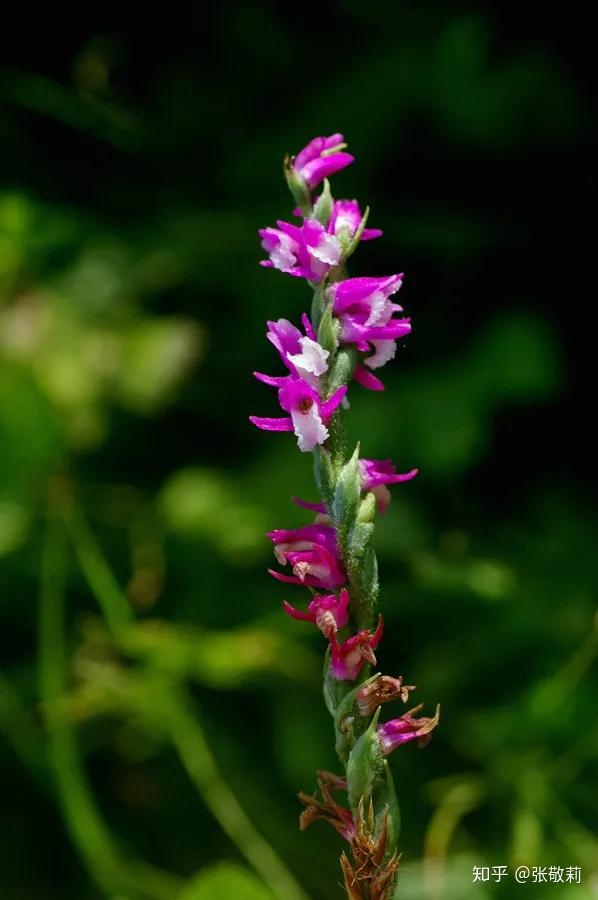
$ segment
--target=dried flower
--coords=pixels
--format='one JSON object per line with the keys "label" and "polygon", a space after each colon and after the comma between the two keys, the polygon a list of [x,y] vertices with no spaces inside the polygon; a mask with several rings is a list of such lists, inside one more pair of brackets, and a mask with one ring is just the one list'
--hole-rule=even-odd
{"label": "dried flower", "polygon": [[403,685],[402,676],[396,678],[386,675],[380,675],[373,681],[367,683],[359,690],[356,696],[356,703],[361,716],[369,716],[382,704],[399,699],[403,702],[407,702],[409,694],[416,686]]}
{"label": "dried flower", "polygon": [[303,831],[315,821],[319,819],[326,821],[334,827],[342,837],[349,841],[355,835],[355,824],[350,810],[337,804],[332,792],[341,789],[346,789],[346,781],[333,774],[320,769],[317,774],[318,787],[322,798],[321,800],[314,795],[309,795],[304,792],[298,794],[299,799],[306,807],[300,817],[300,829]]}
{"label": "dried flower", "polygon": [[359,805],[355,823],[355,832],[350,841],[353,858],[352,864],[344,851],[340,858],[349,900],[390,900],[391,894],[399,864],[399,858],[395,851],[388,856],[389,828],[388,814],[382,814],[377,831],[373,805],[370,799],[367,815],[365,813],[365,804],[362,797]]}

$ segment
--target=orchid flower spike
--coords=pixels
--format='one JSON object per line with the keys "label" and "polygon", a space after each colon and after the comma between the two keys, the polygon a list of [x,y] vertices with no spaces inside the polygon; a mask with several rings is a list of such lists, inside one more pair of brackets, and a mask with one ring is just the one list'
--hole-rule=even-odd
{"label": "orchid flower spike", "polygon": [[[359,443],[353,455],[347,452],[342,410],[348,408],[348,385],[353,381],[374,392],[385,389],[376,372],[396,355],[398,342],[411,332],[411,323],[394,297],[402,285],[402,274],[374,277],[346,277],[345,265],[361,242],[381,237],[381,229],[364,227],[369,218],[356,199],[335,199],[328,179],[354,161],[346,151],[342,133],[312,139],[295,157],[285,157],[284,170],[298,224],[282,221],[258,231],[267,257],[260,264],[306,281],[313,290],[311,315],[302,314],[300,328],[284,317],[268,320],[267,337],[279,355],[285,374],[253,373],[258,380],[276,389],[283,416],[271,418],[250,416],[250,421],[262,430],[294,432],[300,451],[313,453],[318,496],[309,501],[294,497],[294,503],[316,515],[311,525],[268,532],[280,570],[268,570],[276,580],[310,589],[311,596],[306,606],[283,603],[286,614],[295,619],[313,623],[327,639],[323,695],[334,722],[335,746],[347,777],[318,772],[319,795],[298,794],[305,808],[300,817],[301,830],[320,818],[330,823],[349,844],[340,859],[349,900],[390,900],[396,893],[400,854],[398,844],[400,814],[387,757],[396,747],[413,740],[424,743],[438,723],[439,714],[418,717],[420,706],[384,724],[378,724],[382,704],[395,700],[406,703],[413,688],[400,678],[378,674],[367,677],[384,630],[381,614],[373,631],[378,595],[378,568],[371,540],[376,512],[384,513],[390,501],[389,486],[414,479],[417,468],[400,474],[390,459],[362,458]],[[339,805],[332,793],[346,789],[349,808]]]}

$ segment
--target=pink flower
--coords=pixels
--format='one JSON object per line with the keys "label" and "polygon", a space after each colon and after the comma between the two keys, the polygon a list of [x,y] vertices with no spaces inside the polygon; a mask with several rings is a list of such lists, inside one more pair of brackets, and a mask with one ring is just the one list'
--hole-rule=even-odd
{"label": "pink flower", "polygon": [[389,505],[391,497],[387,484],[401,483],[413,479],[418,473],[418,469],[413,469],[406,473],[397,473],[391,459],[381,460],[359,459],[362,477],[362,492],[372,491],[376,498],[378,511],[383,514]]}
{"label": "pink flower", "polygon": [[287,320],[268,321],[268,328],[267,337],[278,351],[283,362],[293,375],[301,378],[317,389],[319,385],[319,377],[327,371],[329,352],[325,350],[317,343],[315,333],[307,315],[303,314],[302,319],[305,335]]}
{"label": "pink flower", "polygon": [[324,443],[329,436],[327,425],[347,392],[347,385],[342,385],[326,400],[322,400],[317,390],[300,377],[292,376],[273,377],[255,372],[255,377],[268,385],[278,387],[278,396],[280,405],[289,415],[285,417],[273,418],[250,416],[250,421],[260,429],[271,431],[293,431],[297,437],[299,449],[304,452],[312,451],[316,445]]}
{"label": "pink flower", "polygon": [[341,247],[337,238],[331,234],[315,219],[304,219],[302,225],[298,226],[282,221],[277,221],[278,229],[269,227],[259,230],[263,247],[269,255],[270,259],[260,262],[263,266],[276,268],[290,275],[305,278],[311,282],[316,283],[322,280],[331,268],[339,262],[341,257]]}
{"label": "pink flower", "polygon": [[383,632],[383,619],[380,615],[376,630],[373,634],[364,629],[354,636],[339,644],[334,633],[329,637],[331,652],[331,667],[333,675],[337,680],[355,680],[358,676],[366,661],[375,666],[376,660],[373,650],[377,647]]}
{"label": "pink flower", "polygon": [[[362,214],[357,200],[336,200],[333,204],[331,216],[328,225],[327,230],[340,239],[343,237],[351,241],[357,231],[362,219]],[[361,240],[370,240],[382,236],[383,232],[379,229],[366,228],[362,231]]]}
{"label": "pink flower", "polygon": [[318,185],[326,178],[346,167],[354,161],[354,157],[350,154],[342,151],[346,145],[342,134],[337,133],[326,137],[317,137],[311,140],[297,155],[293,161],[293,167],[296,173],[302,180],[310,192]]}
{"label": "pink flower", "polygon": [[294,575],[286,575],[269,569],[270,574],[278,580],[286,583],[301,584],[327,590],[333,590],[344,585],[346,581],[346,575],[342,565],[337,545],[335,528],[327,525],[313,524],[301,528],[288,530],[278,529],[268,533],[275,546],[275,555],[281,565],[291,564]]}
{"label": "pink flower", "polygon": [[439,722],[439,708],[438,706],[434,717],[425,717],[415,718],[414,714],[422,709],[423,704],[414,708],[399,718],[390,721],[378,726],[377,730],[383,754],[387,755],[400,745],[417,739],[421,747],[430,740],[429,735]]}
{"label": "pink flower", "polygon": [[295,619],[313,622],[322,632],[328,638],[339,629],[347,625],[349,616],[348,609],[350,598],[346,589],[341,589],[340,594],[316,595],[309,604],[307,613],[300,611],[284,601],[284,607],[286,612]]}
{"label": "pink flower", "polygon": [[[394,357],[396,350],[396,341],[411,331],[410,319],[404,318],[393,318],[394,312],[402,312],[402,307],[392,302],[390,297],[398,291],[402,283],[402,274],[385,277],[362,277],[349,279],[332,284],[328,290],[328,295],[333,304],[333,311],[341,323],[341,344],[354,344],[360,352],[374,352],[363,361],[369,369],[379,368]],[[359,364],[354,374],[355,380],[371,390],[383,390],[383,383]]]}
{"label": "pink flower", "polygon": [[[418,473],[418,469],[415,468],[405,473],[397,473],[394,465],[390,459],[382,460],[376,460],[361,458],[359,462],[362,480],[361,489],[364,494],[371,491],[375,495],[378,512],[384,514],[391,500],[391,495],[386,485],[400,483],[412,480]],[[297,497],[292,497],[293,502],[302,508],[316,512],[320,516],[328,516],[327,506],[321,502],[310,502]]]}

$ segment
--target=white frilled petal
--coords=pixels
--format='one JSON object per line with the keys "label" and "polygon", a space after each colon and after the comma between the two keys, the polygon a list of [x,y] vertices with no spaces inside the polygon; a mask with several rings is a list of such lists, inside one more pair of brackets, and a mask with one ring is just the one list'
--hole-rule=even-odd
{"label": "white frilled petal", "polygon": [[301,347],[301,353],[295,354],[289,354],[288,358],[298,370],[299,374],[308,373],[315,376],[319,376],[326,372],[328,367],[327,360],[330,354],[319,343],[308,337],[302,337],[299,342]]}
{"label": "white frilled petal", "polygon": [[370,305],[370,313],[365,325],[368,326],[379,326],[387,324],[391,318],[393,313],[393,306],[391,300],[381,291],[376,291],[368,298]]}
{"label": "white frilled petal", "polygon": [[284,272],[296,265],[296,252],[297,246],[295,241],[289,236],[281,232],[276,232],[278,240],[274,245],[270,242],[271,249],[265,246],[264,248],[269,252],[270,258],[275,268]]}
{"label": "white frilled petal", "polygon": [[336,265],[340,259],[341,253],[341,247],[339,242],[335,236],[322,231],[317,244],[315,247],[308,247],[308,252],[314,257],[324,263],[331,265]]}
{"label": "white frilled petal", "polygon": [[298,446],[301,451],[306,452],[312,451],[316,445],[323,444],[330,434],[322,421],[315,402],[305,413],[295,408],[291,410],[291,415],[294,427],[294,432],[298,439]]}
{"label": "white frilled petal", "polygon": [[386,339],[380,340],[372,340],[371,343],[375,350],[374,354],[364,360],[365,364],[371,369],[376,369],[381,367],[394,358],[396,351],[397,345],[395,340]]}

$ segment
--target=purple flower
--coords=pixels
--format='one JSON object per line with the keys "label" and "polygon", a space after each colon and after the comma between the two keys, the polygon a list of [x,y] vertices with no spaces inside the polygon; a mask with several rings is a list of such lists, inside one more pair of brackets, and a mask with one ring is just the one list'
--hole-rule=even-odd
{"label": "purple flower", "polygon": [[[327,230],[338,238],[341,239],[351,240],[355,235],[362,220],[362,214],[357,200],[336,200],[333,204],[331,216],[328,225]],[[371,229],[365,228],[362,233],[361,240],[370,240],[382,236],[383,232],[379,229]]]}
{"label": "purple flower", "polygon": [[[333,304],[333,311],[341,323],[341,344],[354,344],[360,352],[375,351],[363,361],[369,369],[377,369],[393,358],[396,352],[396,341],[411,331],[410,319],[404,318],[393,318],[394,312],[402,312],[402,307],[392,302],[390,297],[399,290],[402,282],[402,274],[385,277],[362,277],[349,279],[332,284],[328,290],[328,295]],[[354,378],[364,386],[374,390],[384,389],[382,383],[362,366],[358,366]]]}
{"label": "purple flower", "polygon": [[350,598],[346,589],[341,589],[340,594],[316,595],[309,604],[307,613],[298,610],[285,601],[283,605],[287,613],[295,619],[313,622],[322,632],[328,638],[338,630],[348,624],[348,609]]}
{"label": "purple flower", "polygon": [[278,580],[286,583],[301,584],[326,590],[333,590],[344,585],[346,581],[346,575],[343,568],[338,549],[335,530],[332,526],[315,524],[296,529],[286,530],[278,529],[268,533],[275,546],[275,555],[280,565],[291,564],[294,575],[286,575],[269,569],[270,574]]}
{"label": "purple flower", "polygon": [[282,221],[277,222],[278,228],[267,227],[259,230],[263,247],[269,255],[270,259],[261,261],[262,266],[273,267],[293,276],[305,278],[311,282],[316,283],[322,280],[331,268],[339,262],[341,257],[341,247],[337,238],[331,234],[315,219],[304,219],[302,225],[298,226]]}
{"label": "purple flower", "polygon": [[303,314],[301,320],[305,331],[305,335],[288,320],[268,321],[268,328],[267,337],[278,351],[283,362],[292,374],[303,379],[316,389],[319,387],[319,377],[327,371],[329,352],[323,349],[317,342],[315,333],[307,315]]}
{"label": "purple flower", "polygon": [[346,145],[342,134],[337,133],[326,137],[317,137],[311,140],[297,155],[293,161],[293,167],[296,173],[302,180],[310,192],[318,185],[326,178],[346,167],[354,161],[354,157],[350,154],[342,151]]}
{"label": "purple flower", "polygon": [[374,665],[377,663],[373,650],[377,647],[383,632],[383,618],[379,616],[377,628],[373,634],[367,630],[363,630],[345,641],[339,644],[334,633],[329,636],[331,652],[331,667],[333,675],[337,680],[355,680],[358,676],[366,661]]}
{"label": "purple flower", "polygon": [[395,467],[390,459],[381,460],[359,459],[362,477],[362,488],[364,492],[372,491],[376,498],[378,511],[383,514],[389,505],[391,497],[387,484],[401,483],[413,479],[418,473],[418,469],[413,469],[406,473],[397,473]]}
{"label": "purple flower", "polygon": [[429,741],[431,732],[439,722],[439,708],[438,706],[434,717],[423,717],[417,718],[413,715],[422,709],[423,704],[414,708],[399,718],[390,721],[378,726],[377,730],[383,754],[387,755],[400,745],[417,739],[420,747]]}
{"label": "purple flower", "polygon": [[318,391],[301,378],[294,376],[273,377],[255,372],[255,377],[266,384],[280,388],[278,394],[280,405],[289,415],[285,417],[274,418],[250,416],[250,421],[260,429],[271,431],[293,431],[297,437],[299,449],[304,452],[309,452],[318,444],[323,444],[330,435],[326,426],[347,392],[347,385],[342,385],[325,401],[320,398]]}

